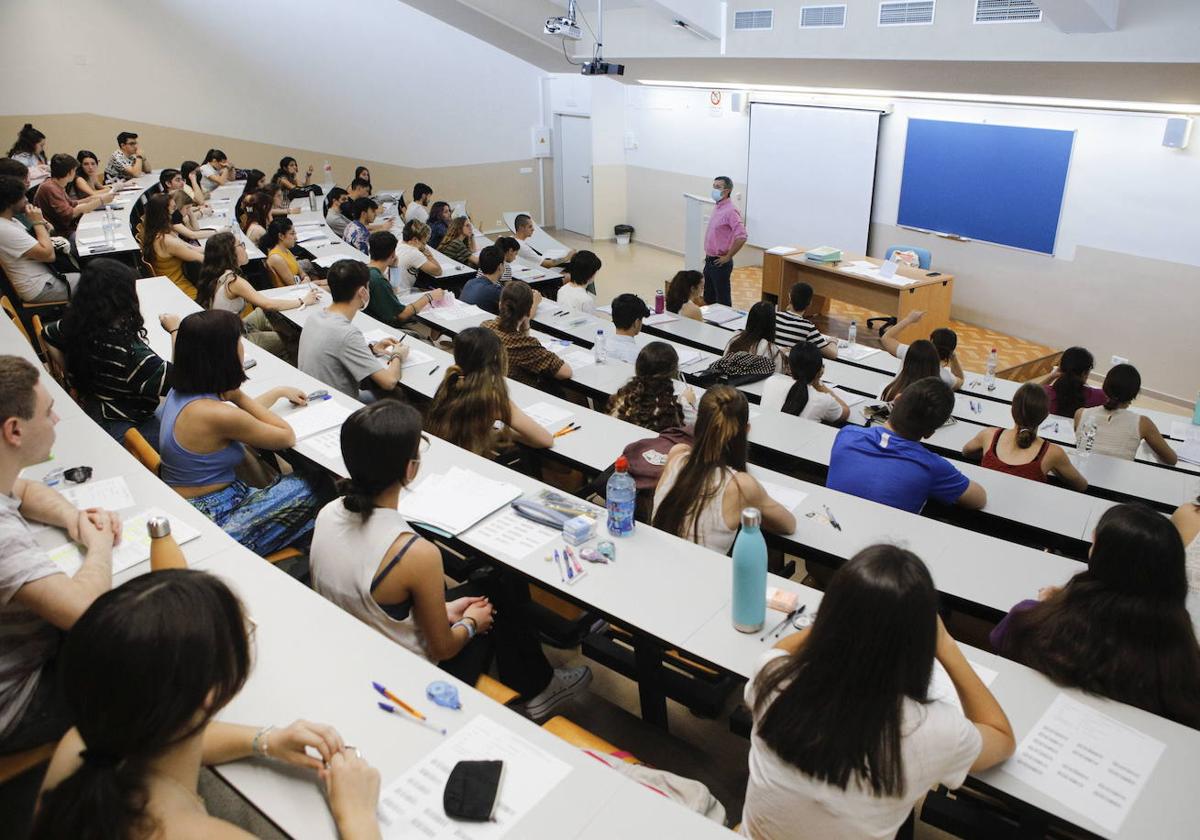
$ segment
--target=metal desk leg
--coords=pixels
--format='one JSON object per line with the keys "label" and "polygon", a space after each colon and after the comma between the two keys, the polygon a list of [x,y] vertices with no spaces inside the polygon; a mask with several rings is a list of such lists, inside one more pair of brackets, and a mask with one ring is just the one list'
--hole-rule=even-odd
{"label": "metal desk leg", "polygon": [[665,695],[661,684],[663,651],[661,646],[638,634],[634,637],[635,675],[638,682],[641,717],[646,721],[665,731],[669,728]]}

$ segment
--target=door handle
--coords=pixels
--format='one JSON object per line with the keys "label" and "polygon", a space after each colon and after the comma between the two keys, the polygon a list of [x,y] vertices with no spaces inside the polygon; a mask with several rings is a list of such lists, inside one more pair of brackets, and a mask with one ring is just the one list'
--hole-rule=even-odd
{"label": "door handle", "polygon": [[581,175],[581,176],[584,180],[590,184],[590,175]]}

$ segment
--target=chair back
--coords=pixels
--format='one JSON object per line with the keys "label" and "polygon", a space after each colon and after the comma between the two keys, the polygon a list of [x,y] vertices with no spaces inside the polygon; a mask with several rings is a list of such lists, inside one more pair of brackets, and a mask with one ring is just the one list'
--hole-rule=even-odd
{"label": "chair back", "polygon": [[21,320],[15,307],[7,295],[0,295],[0,306],[8,316],[27,342],[31,343],[29,334]]}
{"label": "chair back", "polygon": [[136,428],[131,428],[125,432],[123,439],[123,445],[143,466],[157,476],[161,465],[161,458],[159,454],[140,433]]}
{"label": "chair back", "polygon": [[931,267],[931,250],[924,248],[915,246],[897,245],[888,248],[885,255],[885,260],[890,260],[895,251],[911,251],[917,254],[919,262],[919,267],[923,270],[929,270]]}

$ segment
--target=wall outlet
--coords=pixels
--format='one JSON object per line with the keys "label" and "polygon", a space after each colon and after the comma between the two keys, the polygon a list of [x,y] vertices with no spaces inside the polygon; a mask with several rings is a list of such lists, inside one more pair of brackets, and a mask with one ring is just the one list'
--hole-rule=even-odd
{"label": "wall outlet", "polygon": [[1115,355],[1111,356],[1111,365],[1114,366],[1122,364],[1129,364],[1129,359]]}

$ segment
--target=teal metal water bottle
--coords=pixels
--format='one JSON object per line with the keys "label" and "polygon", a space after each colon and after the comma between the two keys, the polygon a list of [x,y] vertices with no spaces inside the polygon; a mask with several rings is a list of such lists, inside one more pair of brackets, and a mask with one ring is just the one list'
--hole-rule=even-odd
{"label": "teal metal water bottle", "polygon": [[742,510],[741,527],[733,548],[732,622],[736,630],[745,633],[758,632],[764,626],[766,605],[767,563],[767,547],[761,531],[761,513],[758,508],[749,507]]}

